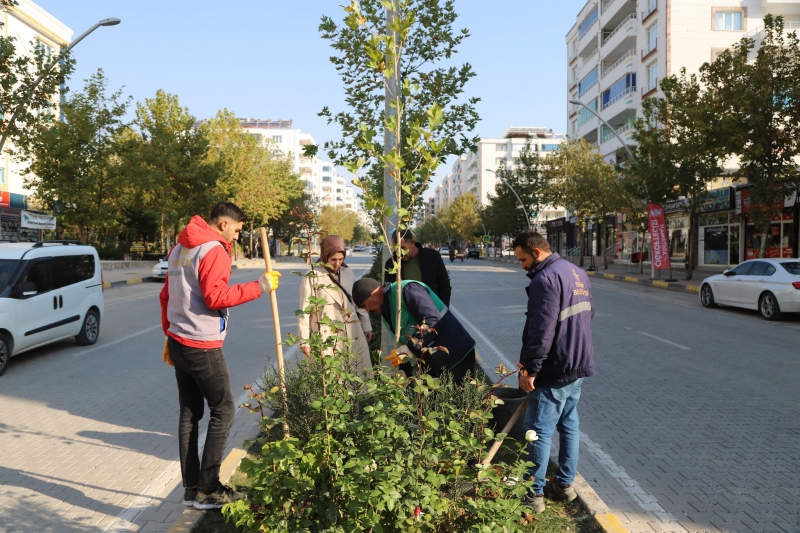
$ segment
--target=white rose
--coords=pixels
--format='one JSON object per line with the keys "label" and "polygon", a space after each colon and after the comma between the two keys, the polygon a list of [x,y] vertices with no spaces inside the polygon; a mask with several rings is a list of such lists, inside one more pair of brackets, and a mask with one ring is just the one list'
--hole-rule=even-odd
{"label": "white rose", "polygon": [[531,442],[538,440],[539,438],[537,434],[534,430],[529,430],[525,433],[525,437],[526,441]]}

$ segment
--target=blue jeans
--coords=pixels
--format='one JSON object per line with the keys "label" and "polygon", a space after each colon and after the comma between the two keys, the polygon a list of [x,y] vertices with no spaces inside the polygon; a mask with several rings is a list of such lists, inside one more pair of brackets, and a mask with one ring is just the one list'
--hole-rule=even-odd
{"label": "blue jeans", "polygon": [[536,388],[528,394],[528,401],[525,422],[525,430],[535,430],[539,439],[528,444],[528,459],[535,464],[526,479],[534,478],[533,494],[539,495],[543,493],[550,454],[553,430],[557,428],[560,435],[558,465],[555,475],[556,481],[563,486],[572,484],[576,473],[579,453],[579,420],[577,407],[580,397],[583,377],[571,382],[560,386]]}

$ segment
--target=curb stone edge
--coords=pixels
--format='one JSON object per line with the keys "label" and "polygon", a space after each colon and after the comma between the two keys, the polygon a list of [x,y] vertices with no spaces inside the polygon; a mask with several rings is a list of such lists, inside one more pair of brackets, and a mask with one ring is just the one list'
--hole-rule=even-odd
{"label": "curb stone edge", "polygon": [[[189,507],[184,510],[179,518],[170,528],[166,533],[190,533],[202,516],[204,516],[205,511],[199,511],[191,507]],[[220,469],[220,482],[227,483],[232,475],[238,467],[242,459],[246,456],[246,451],[242,448],[235,448],[230,451],[221,464]]]}

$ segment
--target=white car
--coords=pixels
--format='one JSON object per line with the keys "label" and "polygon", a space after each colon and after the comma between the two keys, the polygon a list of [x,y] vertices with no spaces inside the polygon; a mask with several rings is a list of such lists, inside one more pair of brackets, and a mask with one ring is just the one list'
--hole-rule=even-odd
{"label": "white car", "polygon": [[11,357],[23,352],[70,337],[74,337],[79,345],[91,345],[97,341],[104,308],[102,270],[98,255],[94,248],[75,241],[47,241],[34,243],[0,243],[0,376],[4,373]]}
{"label": "white car", "polygon": [[168,267],[168,258],[165,257],[158,262],[152,269],[152,277],[155,278],[164,280],[166,278]]}
{"label": "white car", "polygon": [[784,313],[800,313],[800,259],[755,259],[746,261],[735,267],[720,274],[708,277],[703,282],[700,289],[700,300],[704,307],[715,307],[720,304],[745,308],[759,311],[762,317],[768,320],[779,320]]}
{"label": "white car", "polygon": [[440,254],[443,255],[449,255],[449,248],[447,247],[442,247],[440,250]]}
{"label": "white car", "polygon": [[345,255],[349,255],[352,254],[352,248],[350,246],[346,246],[345,251]]}

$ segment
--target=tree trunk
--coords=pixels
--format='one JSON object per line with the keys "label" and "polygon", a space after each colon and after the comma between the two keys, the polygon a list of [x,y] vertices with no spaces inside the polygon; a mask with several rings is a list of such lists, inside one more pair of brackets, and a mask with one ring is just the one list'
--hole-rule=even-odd
{"label": "tree trunk", "polygon": [[762,238],[760,252],[760,258],[766,258],[767,241],[768,239],[770,228],[770,221],[767,221],[764,226],[762,230]]}
{"label": "tree trunk", "polygon": [[583,268],[584,264],[584,237],[585,231],[584,226],[584,222],[580,221],[578,226],[579,230],[579,259],[578,266]]}
{"label": "tree trunk", "polygon": [[603,259],[603,266],[604,270],[608,270],[608,256],[607,252],[608,244],[608,231],[605,217],[603,217],[603,221],[601,231],[601,248]]}
{"label": "tree trunk", "polygon": [[696,209],[693,208],[690,212],[690,220],[687,238],[689,240],[687,248],[687,256],[688,262],[686,272],[686,280],[691,280],[693,275],[693,269],[698,251],[697,241],[699,239],[695,237],[697,225],[696,222]]}
{"label": "tree trunk", "polygon": [[644,256],[645,250],[645,243],[646,227],[642,227],[642,238],[640,247],[639,258],[639,274],[643,273]]}

